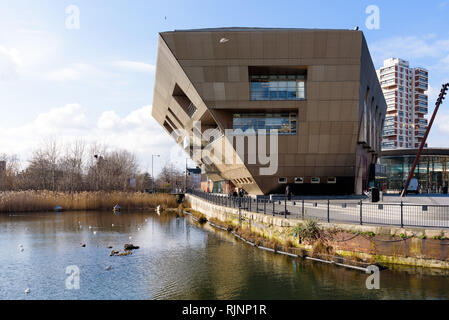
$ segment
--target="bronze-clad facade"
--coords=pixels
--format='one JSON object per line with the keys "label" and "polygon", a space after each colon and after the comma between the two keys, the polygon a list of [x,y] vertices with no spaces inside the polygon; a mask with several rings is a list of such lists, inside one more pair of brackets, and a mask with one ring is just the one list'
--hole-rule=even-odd
{"label": "bronze-clad facade", "polygon": [[[271,126],[280,126],[282,134],[278,135],[278,167],[276,173],[271,175],[260,175],[260,168],[264,165],[249,163],[246,153],[242,163],[216,163],[205,165],[206,172],[212,180],[230,180],[237,186],[251,194],[258,195],[283,192],[287,184],[295,194],[330,193],[359,193],[368,188],[373,166],[380,154],[382,131],[386,110],[386,105],[363,33],[359,31],[345,30],[223,28],[166,32],[160,33],[152,115],[169,134],[181,128],[191,133],[195,123],[201,120],[201,132],[214,127],[224,134],[226,129]],[[221,144],[235,146],[223,136]],[[183,144],[184,138],[175,136],[178,143]]]}

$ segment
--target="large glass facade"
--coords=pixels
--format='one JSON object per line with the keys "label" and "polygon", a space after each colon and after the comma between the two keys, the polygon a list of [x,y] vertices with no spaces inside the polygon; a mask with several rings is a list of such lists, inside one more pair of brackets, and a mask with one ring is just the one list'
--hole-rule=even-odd
{"label": "large glass facade", "polygon": [[[419,188],[422,193],[440,193],[447,192],[447,188],[449,184],[448,178],[449,174],[448,170],[449,166],[449,154],[447,155],[422,155],[416,168],[414,176],[419,181]],[[379,164],[386,166],[386,176],[388,177],[377,179],[378,186],[393,191],[398,191],[402,190],[404,183],[407,179],[415,159],[415,155],[405,155],[401,156],[384,156],[379,160]]]}
{"label": "large glass facade", "polygon": [[273,129],[278,130],[278,135],[293,135],[297,133],[297,113],[239,113],[233,115],[233,130],[241,129],[243,131],[250,129],[252,129],[258,132],[258,130],[266,130],[266,133]]}
{"label": "large glass facade", "polygon": [[305,75],[250,75],[251,87],[251,100],[303,100],[306,98],[305,89]]}

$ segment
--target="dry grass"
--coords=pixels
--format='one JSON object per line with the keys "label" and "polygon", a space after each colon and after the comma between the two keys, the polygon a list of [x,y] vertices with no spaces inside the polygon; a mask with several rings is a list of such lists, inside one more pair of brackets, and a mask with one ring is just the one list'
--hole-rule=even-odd
{"label": "dry grass", "polygon": [[334,250],[333,247],[323,242],[322,239],[319,239],[313,243],[312,252],[313,256],[317,256],[318,258],[321,254],[328,255],[332,255],[334,254]]}
{"label": "dry grass", "polygon": [[63,193],[44,191],[22,191],[20,192],[0,192],[0,212],[6,213],[15,212],[25,212],[48,211],[54,210],[55,206],[60,206],[66,211],[111,210],[117,204],[124,210],[134,210],[154,208],[160,205],[164,208],[177,208],[178,205],[174,196],[167,194],[130,193],[122,192],[97,192]]}

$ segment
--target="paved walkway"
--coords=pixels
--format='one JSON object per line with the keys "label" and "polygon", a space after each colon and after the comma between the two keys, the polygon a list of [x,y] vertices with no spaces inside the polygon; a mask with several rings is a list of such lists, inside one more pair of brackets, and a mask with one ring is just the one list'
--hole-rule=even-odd
{"label": "paved walkway", "polygon": [[[449,228],[449,195],[412,195],[402,198],[397,195],[385,195],[382,202],[372,204],[368,199],[364,199],[361,207],[360,199],[335,197],[334,198],[318,197],[288,201],[285,209],[285,198],[270,202],[266,202],[252,198],[243,198],[241,202],[242,208],[253,212],[264,213],[268,215],[284,215],[287,208],[287,218],[316,218],[325,221],[333,222],[354,223],[416,227],[437,228]],[[217,196],[210,201],[216,204],[238,208],[238,200]],[[402,199],[404,206],[400,205]]]}
{"label": "paved walkway", "polygon": [[399,203],[402,201],[405,203],[413,204],[417,204],[424,205],[422,204],[435,205],[449,205],[449,195],[445,194],[423,194],[419,195],[408,195],[402,198],[398,195],[384,195],[383,200],[384,203]]}

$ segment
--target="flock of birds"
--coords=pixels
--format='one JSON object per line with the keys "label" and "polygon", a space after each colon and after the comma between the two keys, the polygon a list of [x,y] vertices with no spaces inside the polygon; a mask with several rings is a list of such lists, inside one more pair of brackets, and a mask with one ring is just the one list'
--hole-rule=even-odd
{"label": "flock of birds", "polygon": [[[24,252],[24,246],[21,244],[20,243],[18,247],[20,252]],[[112,266],[109,265],[105,267],[105,270],[108,271],[112,270]],[[30,288],[26,288],[24,292],[26,293],[24,294],[30,294],[31,290]],[[82,229],[83,227],[81,221],[78,221],[79,228]],[[94,234],[92,235],[97,235],[97,231],[94,230],[92,233]],[[95,227],[89,226],[89,230],[91,230]],[[131,236],[129,236],[129,240],[131,240],[134,238]],[[140,231],[141,231],[141,227],[138,227],[137,230]],[[115,223],[110,226],[115,227]],[[148,222],[148,219],[145,219],[145,222]],[[85,245],[81,245],[84,247],[85,247]],[[29,230],[28,227],[27,230]]]}

